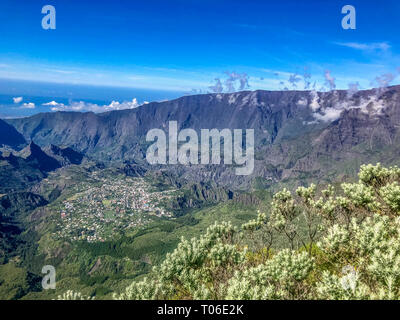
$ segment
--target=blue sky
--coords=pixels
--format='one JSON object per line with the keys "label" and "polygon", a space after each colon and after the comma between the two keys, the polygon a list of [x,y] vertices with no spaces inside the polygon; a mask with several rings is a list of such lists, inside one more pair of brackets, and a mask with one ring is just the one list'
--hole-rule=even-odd
{"label": "blue sky", "polygon": [[[51,0],[41,1],[1,0],[0,8],[0,78],[5,79],[37,81],[62,84],[123,87],[149,92],[141,101],[162,99],[160,92],[166,92],[165,98],[182,95],[190,92],[208,92],[218,78],[226,91],[226,79],[234,79],[235,90],[240,89],[240,79],[245,79],[249,86],[244,83],[243,87],[253,90],[304,89],[304,73],[311,74],[310,83],[316,82],[316,90],[328,90],[330,78],[337,89],[347,89],[350,83],[358,83],[361,89],[379,85],[375,77],[381,77],[381,82],[399,83],[397,67],[400,67],[400,18],[400,2],[395,0],[373,1],[366,0],[348,1],[325,0],[235,1],[210,0],[118,1],[61,1]],[[341,26],[341,9],[347,3],[357,8],[357,30],[343,30]],[[56,30],[44,30],[41,26],[42,15],[41,10],[46,3],[56,7]],[[0,94],[7,94],[8,86],[2,81],[3,89]],[[11,112],[4,107],[0,111],[0,116]],[[24,94],[23,90],[15,92],[15,87],[10,87],[15,94]],[[31,113],[37,108],[25,108]]]}

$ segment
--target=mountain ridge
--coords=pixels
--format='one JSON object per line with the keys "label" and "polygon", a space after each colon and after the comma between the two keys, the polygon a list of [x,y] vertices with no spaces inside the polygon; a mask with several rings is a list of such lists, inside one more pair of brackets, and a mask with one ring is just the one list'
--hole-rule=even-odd
{"label": "mountain ridge", "polygon": [[391,87],[353,92],[341,90],[326,92],[304,91],[246,91],[231,93],[186,96],[170,101],[150,103],[135,109],[113,111],[97,114],[89,112],[82,113],[66,112],[44,113],[27,118],[7,120],[28,141],[33,140],[41,146],[52,144],[67,146],[95,159],[108,162],[133,161],[148,167],[144,156],[149,143],[145,141],[146,132],[154,128],[167,130],[169,121],[177,121],[178,129],[191,128],[198,132],[202,129],[255,129],[256,163],[254,173],[249,177],[237,177],[230,166],[206,166],[174,167],[168,168],[178,175],[194,182],[211,180],[223,185],[232,184],[236,187],[250,188],[256,177],[260,177],[267,184],[285,179],[296,179],[304,173],[322,177],[330,167],[330,163],[320,163],[334,160],[338,163],[366,157],[371,150],[377,155],[382,147],[389,146],[398,153],[395,143],[398,137],[398,127],[400,123],[400,85]]}

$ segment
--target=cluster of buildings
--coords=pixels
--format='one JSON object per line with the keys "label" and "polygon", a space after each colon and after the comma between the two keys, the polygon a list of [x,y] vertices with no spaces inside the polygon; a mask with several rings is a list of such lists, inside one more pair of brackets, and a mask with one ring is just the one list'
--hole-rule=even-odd
{"label": "cluster of buildings", "polygon": [[162,191],[152,191],[149,184],[142,178],[134,178],[122,176],[116,177],[105,177],[97,178],[94,183],[83,182],[75,186],[72,190],[71,196],[62,201],[59,205],[59,215],[56,220],[57,229],[56,236],[61,239],[67,239],[71,241],[83,240],[90,242],[104,241],[115,236],[117,234],[122,234],[129,229],[142,227],[151,221],[152,216],[171,218],[173,214],[167,210],[164,205],[172,196],[174,190]]}

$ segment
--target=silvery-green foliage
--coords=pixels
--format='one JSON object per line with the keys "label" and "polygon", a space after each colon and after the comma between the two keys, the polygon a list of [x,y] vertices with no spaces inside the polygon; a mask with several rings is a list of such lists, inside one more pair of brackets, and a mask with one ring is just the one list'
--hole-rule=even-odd
{"label": "silvery-green foliage", "polygon": [[210,263],[216,263],[216,261],[220,261],[236,263],[243,258],[244,253],[241,253],[237,250],[233,250],[233,247],[229,245],[237,231],[230,223],[224,222],[220,224],[216,223],[207,229],[206,234],[199,239],[193,238],[189,240],[182,238],[177,248],[171,253],[167,255],[165,260],[160,267],[156,267],[155,271],[159,273],[162,279],[169,280],[173,279],[178,275],[183,274],[188,277],[194,276],[186,273],[188,269],[197,269],[201,268],[205,261],[209,261],[211,259],[217,259],[214,261],[210,261]]}
{"label": "silvery-green foliage", "polygon": [[302,187],[297,188],[296,193],[305,200],[306,203],[310,203],[315,195],[316,191],[316,186],[315,184],[311,184],[310,187],[306,187],[300,186]]}
{"label": "silvery-green foliage", "polygon": [[341,207],[340,204],[338,207],[338,201],[333,196],[328,193],[324,193],[324,197],[321,197],[317,200],[310,200],[310,204],[316,211],[316,215],[322,218],[323,223],[319,226],[322,231],[326,226],[335,222],[338,218],[338,212]]}
{"label": "silvery-green foliage", "polygon": [[334,186],[330,185],[328,185],[326,189],[322,190],[321,192],[325,198],[328,198],[334,195],[335,190]]}
{"label": "silvery-green foliage", "polygon": [[343,183],[341,186],[345,195],[348,197],[355,206],[360,207],[366,208],[370,210],[373,210],[377,208],[378,204],[375,197],[373,189],[371,186],[367,186],[362,183]]}
{"label": "silvery-green foliage", "polygon": [[266,284],[260,285],[254,284],[254,282],[249,279],[245,278],[242,274],[236,274],[231,280],[230,278],[226,292],[225,299],[230,300],[267,300],[278,299],[282,297],[275,289],[273,285]]}
{"label": "silvery-green foliage", "polygon": [[125,291],[118,295],[114,293],[114,299],[119,300],[149,300],[160,299],[168,297],[169,295],[173,293],[173,288],[166,283],[160,282],[154,279],[150,279],[146,277],[142,281],[134,282],[125,289]]}
{"label": "silvery-green foliage", "polygon": [[358,254],[364,257],[368,256],[375,252],[375,250],[382,251],[389,249],[389,239],[393,239],[399,236],[399,231],[397,224],[394,224],[392,220],[388,217],[375,214],[374,216],[368,217],[360,224],[354,220],[352,224],[352,231],[354,234],[351,246],[358,250]]}
{"label": "silvery-green foliage", "polygon": [[258,230],[259,229],[264,225],[268,223],[268,219],[266,214],[264,212],[260,212],[259,210],[257,218],[249,221],[246,223],[242,225],[243,230],[252,231]]}
{"label": "silvery-green foliage", "polygon": [[278,230],[283,230],[291,220],[292,221],[297,215],[295,202],[291,194],[287,189],[283,189],[282,191],[278,192],[274,195],[273,200],[271,204],[272,209],[271,210],[271,214],[269,224],[274,228]]}
{"label": "silvery-green foliage", "polygon": [[361,300],[368,299],[369,295],[369,288],[363,283],[359,279],[356,273],[351,273],[339,276],[332,274],[325,270],[322,274],[321,280],[316,286],[318,299],[341,300]]}
{"label": "silvery-green foliage", "polygon": [[88,296],[84,295],[80,292],[78,292],[71,290],[67,290],[67,291],[62,294],[63,295],[58,295],[56,300],[93,300],[96,298]]}
{"label": "silvery-green foliage", "polygon": [[[258,217],[244,224],[241,231],[226,222],[212,225],[201,238],[182,239],[177,248],[166,256],[162,264],[154,268],[148,278],[130,285],[117,299],[327,299],[400,299],[400,190],[400,168],[385,168],[378,164],[362,166],[359,173],[359,181],[355,183],[343,183],[340,191],[329,185],[319,193],[315,185],[297,188],[295,196],[287,188],[274,195],[269,212],[259,212]],[[272,246],[273,233],[286,235],[290,248],[278,249]],[[305,217],[308,238],[302,239],[299,230],[299,216]],[[262,246],[245,246],[237,239],[255,240],[256,233]]]}
{"label": "silvery-green foliage", "polygon": [[285,188],[281,191],[276,193],[273,198],[271,205],[271,210],[269,219],[268,223],[268,227],[275,230],[280,233],[284,234],[287,238],[291,249],[295,249],[295,239],[298,238],[298,232],[299,216],[301,212],[296,204],[296,202],[292,195],[290,191]]}
{"label": "silvery-green foliage", "polygon": [[355,250],[361,255],[364,256],[371,254],[376,249],[381,250],[387,247],[387,239],[397,234],[397,228],[393,225],[388,217],[377,215],[371,217],[367,217],[361,224],[353,218],[349,229],[339,224],[336,224],[329,228],[324,236],[319,243],[319,247],[328,253],[340,252],[340,250],[344,251],[348,249]]}
{"label": "silvery-green foliage", "polygon": [[199,287],[195,288],[197,289],[192,292],[192,298],[195,300],[212,300],[215,296],[211,290],[212,289],[208,288],[206,284],[202,283]]}
{"label": "silvery-green foliage", "polygon": [[347,290],[341,290],[338,276],[331,274],[325,273],[322,282],[318,284],[318,292],[322,294],[324,298],[351,299],[378,298],[382,298],[394,299],[399,297],[400,281],[400,228],[398,220],[376,214],[374,216],[368,217],[361,223],[357,223],[356,219],[352,219],[351,228],[347,229],[339,225],[335,225],[329,229],[327,235],[320,241],[319,246],[325,253],[329,254],[333,257],[332,261],[340,261],[340,258],[350,259],[358,264],[359,278],[363,280],[358,281],[357,291],[351,293]]}
{"label": "silvery-green foliage", "polygon": [[288,249],[284,249],[278,253],[264,264],[261,264],[256,267],[246,269],[240,272],[236,272],[234,277],[228,283],[227,291],[227,299],[283,299],[293,298],[297,288],[309,275],[313,268],[314,264],[314,259],[305,252],[299,253]]}
{"label": "silvery-green foliage", "polygon": [[397,181],[394,182],[385,186],[380,189],[380,194],[386,204],[394,211],[398,214],[400,214],[400,187]]}
{"label": "silvery-green foliage", "polygon": [[383,184],[386,180],[392,176],[395,177],[398,172],[398,168],[396,167],[387,169],[389,168],[382,167],[380,163],[378,163],[375,166],[371,164],[361,166],[358,174],[360,181],[366,185],[373,186],[377,186]]}
{"label": "silvery-green foliage", "polygon": [[234,266],[239,265],[244,262],[246,250],[240,250],[232,243],[237,230],[229,223],[224,222],[219,224],[216,223],[208,228],[206,233],[198,239],[194,238],[187,240],[182,238],[178,246],[173,252],[168,254],[162,264],[153,269],[153,278],[134,283],[126,289],[126,292],[115,297],[121,299],[162,299],[167,297],[183,295],[182,296],[199,299],[210,299],[218,293],[218,288],[211,285],[215,277],[219,276],[224,277]]}
{"label": "silvery-green foliage", "polygon": [[337,252],[342,248],[349,246],[350,240],[350,233],[343,225],[336,224],[327,230],[326,235],[319,241],[318,246],[326,252],[333,254]]}
{"label": "silvery-green foliage", "polygon": [[304,280],[308,275],[312,269],[314,264],[313,258],[309,256],[307,252],[298,253],[294,251],[288,249],[284,249],[279,252],[271,259],[265,263],[265,269],[267,273],[275,282],[286,285],[291,285],[298,281]]}
{"label": "silvery-green foliage", "polygon": [[375,249],[371,257],[371,260],[366,270],[371,273],[372,278],[375,278],[381,286],[382,292],[386,292],[386,297],[389,299],[394,299],[399,297],[400,281],[400,241],[392,239],[388,243],[388,248],[385,250],[381,250]]}

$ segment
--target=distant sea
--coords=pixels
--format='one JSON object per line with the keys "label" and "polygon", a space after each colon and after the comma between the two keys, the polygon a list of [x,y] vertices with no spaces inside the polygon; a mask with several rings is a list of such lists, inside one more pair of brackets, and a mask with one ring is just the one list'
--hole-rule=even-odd
{"label": "distant sea", "polygon": [[[135,97],[139,103],[174,99],[184,95],[184,92],[161,91],[131,88],[109,87],[105,87],[85,85],[61,84],[16,80],[0,79],[0,118],[12,118],[28,116],[42,112],[51,112],[51,106],[43,106],[43,104],[53,101],[67,105],[73,101],[81,101],[103,105],[107,105],[114,101],[132,101]],[[22,108],[22,103],[34,103],[35,109]],[[15,104],[12,99],[16,97],[22,97],[23,99],[21,103]]]}

